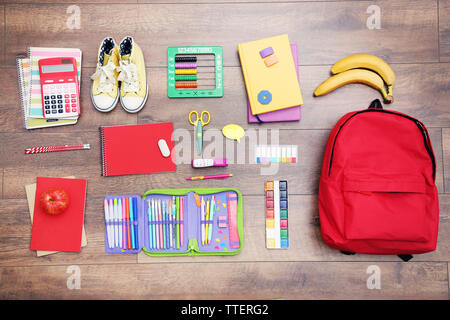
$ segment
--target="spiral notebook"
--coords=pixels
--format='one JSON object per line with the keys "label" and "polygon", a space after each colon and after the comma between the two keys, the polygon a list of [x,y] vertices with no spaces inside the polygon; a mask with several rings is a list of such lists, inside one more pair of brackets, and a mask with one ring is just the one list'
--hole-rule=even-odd
{"label": "spiral notebook", "polygon": [[[173,160],[172,152],[174,145],[172,138],[173,130],[173,123],[157,123],[153,124],[147,124],[100,127],[102,176],[109,176],[163,172],[176,171],[176,166]],[[161,139],[165,140],[171,153],[170,157],[164,157],[161,152],[158,146],[158,141]]]}
{"label": "spiral notebook", "polygon": [[24,126],[27,129],[33,129],[58,126],[76,124],[79,118],[53,119],[45,119],[42,115],[42,104],[38,62],[42,58],[46,58],[62,56],[76,56],[79,78],[81,80],[81,51],[77,49],[49,48],[30,47],[28,50],[28,57],[20,57],[16,59],[18,74],[19,93],[21,104]]}

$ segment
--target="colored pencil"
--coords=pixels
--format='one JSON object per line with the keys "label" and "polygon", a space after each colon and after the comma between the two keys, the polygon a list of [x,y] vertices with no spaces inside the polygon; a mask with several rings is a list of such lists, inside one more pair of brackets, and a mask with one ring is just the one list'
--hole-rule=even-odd
{"label": "colored pencil", "polygon": [[147,207],[148,223],[148,247],[151,249],[153,249],[153,245],[152,240],[153,242],[152,231],[152,209],[150,205],[150,200],[147,200],[147,204],[148,208]]}
{"label": "colored pencil", "polygon": [[155,209],[155,229],[156,247],[158,249],[160,249],[159,232],[159,225],[158,206],[157,200],[156,199],[154,203]]}
{"label": "colored pencil", "polygon": [[134,249],[136,248],[135,243],[135,235],[134,216],[134,210],[132,197],[129,197],[128,200],[129,200],[130,216],[130,220],[131,238],[131,245],[132,249]]}
{"label": "colored pencil", "polygon": [[79,144],[75,145],[69,145],[49,146],[33,147],[25,149],[25,154],[30,154],[43,153],[60,151],[81,150],[86,149],[90,149],[90,145],[88,144]]}
{"label": "colored pencil", "polygon": [[126,238],[126,219],[125,198],[123,198],[122,201],[122,221],[121,225],[122,231],[122,247],[123,249],[127,249]]}
{"label": "colored pencil", "polygon": [[118,200],[118,213],[117,217],[118,229],[118,245],[121,249],[122,247],[122,202],[120,197]]}
{"label": "colored pencil", "polygon": [[180,199],[180,218],[181,222],[180,227],[180,246],[183,246],[184,230],[184,199],[182,196]]}
{"label": "colored pencil", "polygon": [[127,198],[124,198],[126,214],[126,218],[127,240],[127,247],[130,251],[132,249],[131,244],[131,240],[130,221],[130,215],[129,202]]}
{"label": "colored pencil", "polygon": [[104,202],[104,207],[106,227],[107,233],[108,247],[111,248],[112,248],[111,235],[111,226],[110,222],[111,222],[110,216],[110,212],[109,207],[108,200],[105,199]]}
{"label": "colored pencil", "polygon": [[163,243],[163,236],[162,223],[161,206],[161,200],[158,200],[158,210],[159,228],[159,239],[160,249],[162,249],[164,248]]}
{"label": "colored pencil", "polygon": [[206,203],[205,223],[205,236],[204,240],[205,246],[208,242],[209,226],[209,214],[210,204],[210,200],[207,200]]}
{"label": "colored pencil", "polygon": [[214,215],[215,211],[215,196],[213,196],[211,202],[210,206],[209,221],[210,225],[209,227],[208,240],[208,244],[212,243],[211,242],[213,226]]}
{"label": "colored pencil", "polygon": [[169,221],[169,234],[170,248],[174,247],[173,246],[173,223],[172,206],[172,201],[170,198],[168,201],[169,207],[168,211]]}
{"label": "colored pencil", "polygon": [[180,223],[179,206],[179,197],[176,197],[176,211],[177,225],[177,249],[181,248],[180,247]]}
{"label": "colored pencil", "polygon": [[[133,206],[134,221],[138,221],[138,213],[137,198],[133,198]],[[135,249],[139,249],[139,229],[137,224],[135,227]]]}
{"label": "colored pencil", "polygon": [[[201,222],[200,220],[201,226],[201,231],[202,245],[204,245],[205,227],[204,221],[205,219],[205,203],[203,198],[202,196],[201,203]],[[203,220],[203,224],[202,222]]]}
{"label": "colored pencil", "polygon": [[176,227],[178,223],[177,219],[176,218],[176,205],[175,196],[173,196],[172,199],[172,217],[174,221],[173,230],[173,243],[174,249],[176,246]]}
{"label": "colored pencil", "polygon": [[114,199],[114,237],[114,246],[117,247],[118,247],[119,243],[119,237],[118,220],[118,206],[117,199]]}

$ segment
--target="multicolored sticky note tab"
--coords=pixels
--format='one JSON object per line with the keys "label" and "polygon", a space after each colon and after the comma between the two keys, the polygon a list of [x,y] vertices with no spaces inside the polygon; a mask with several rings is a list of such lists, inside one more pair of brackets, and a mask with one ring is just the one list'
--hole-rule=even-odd
{"label": "multicolored sticky note tab", "polygon": [[288,217],[288,196],[287,181],[284,180],[280,181],[277,180],[273,181],[265,181],[266,205],[266,247],[272,249],[279,248],[289,248]]}
{"label": "multicolored sticky note tab", "polygon": [[256,145],[255,155],[256,159],[255,160],[256,163],[296,163],[298,156],[298,145]]}

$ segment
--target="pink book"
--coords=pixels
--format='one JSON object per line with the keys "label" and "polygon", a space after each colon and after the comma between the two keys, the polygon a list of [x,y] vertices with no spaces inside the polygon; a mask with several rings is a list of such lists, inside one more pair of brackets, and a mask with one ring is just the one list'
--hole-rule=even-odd
{"label": "pink book", "polygon": [[[278,122],[300,121],[301,117],[301,106],[298,106],[290,108],[279,110],[257,115],[252,115],[250,104],[249,100],[247,101],[248,107],[248,123]],[[299,77],[298,62],[298,49],[296,44],[291,44],[292,55],[294,60],[295,65],[297,69],[297,77]]]}

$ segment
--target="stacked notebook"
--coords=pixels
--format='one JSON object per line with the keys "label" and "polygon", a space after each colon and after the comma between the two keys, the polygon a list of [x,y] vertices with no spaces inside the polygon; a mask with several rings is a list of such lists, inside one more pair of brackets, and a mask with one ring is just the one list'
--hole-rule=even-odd
{"label": "stacked notebook", "polygon": [[65,125],[69,125],[77,123],[78,117],[59,119],[45,119],[43,116],[40,79],[38,61],[43,58],[62,57],[71,57],[75,58],[77,62],[78,78],[81,79],[81,72],[82,53],[80,49],[70,48],[54,48],[30,47],[28,50],[28,57],[16,59],[18,72],[19,88],[24,124],[25,129],[32,129]]}
{"label": "stacked notebook", "polygon": [[297,46],[290,44],[287,34],[279,36],[238,44],[238,50],[243,74],[247,91],[249,112],[248,119],[248,123],[261,122],[300,121],[300,107],[303,103],[298,77],[297,56]]}
{"label": "stacked notebook", "polygon": [[[30,250],[47,251],[57,251],[80,252],[83,240],[83,223],[84,219],[86,190],[87,181],[83,179],[49,178],[48,177],[37,177],[32,229],[30,246]],[[40,203],[40,197],[43,192],[52,188],[63,189],[69,195],[69,205],[65,211],[57,215],[51,215],[45,212]]]}

